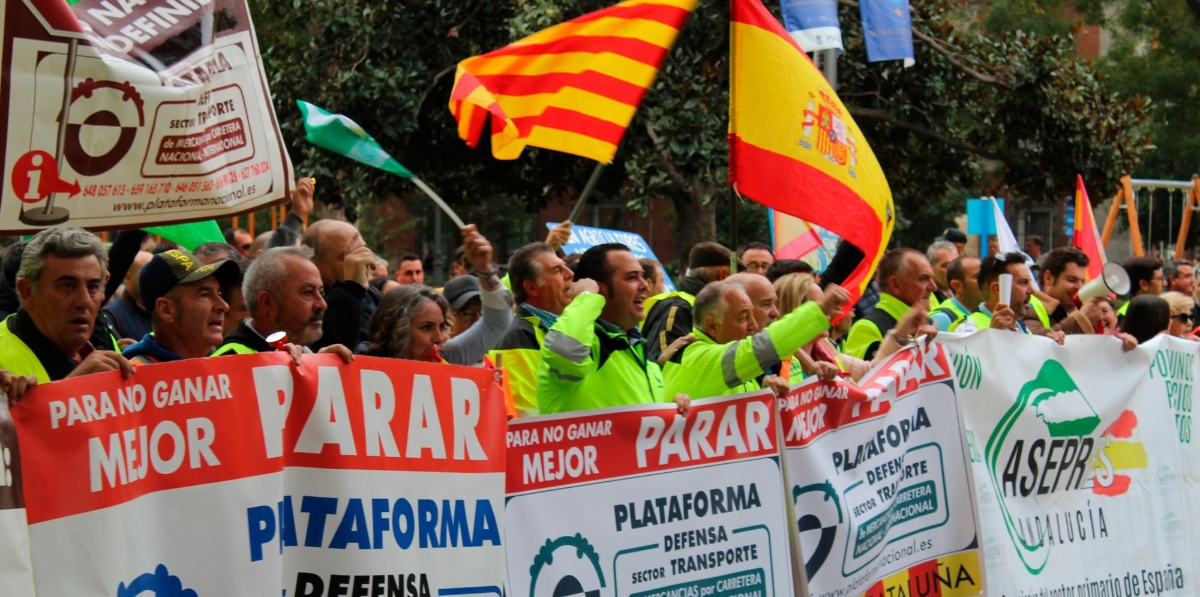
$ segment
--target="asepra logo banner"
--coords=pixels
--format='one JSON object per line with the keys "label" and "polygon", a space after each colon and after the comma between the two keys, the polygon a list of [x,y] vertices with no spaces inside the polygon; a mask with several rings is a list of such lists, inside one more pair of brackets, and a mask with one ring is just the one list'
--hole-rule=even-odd
{"label": "asepra logo banner", "polygon": [[[310,597],[352,593],[420,596],[500,593],[503,553],[504,409],[493,374],[475,369],[360,357],[347,366],[331,355],[311,355],[299,369],[275,352],[142,367],[127,381],[114,372],[37,387],[14,411],[22,454],[33,567],[39,596],[71,595],[80,586],[100,587],[106,594],[136,595],[169,587],[188,595],[283,594]],[[116,549],[112,537],[127,537]]]}
{"label": "asepra logo banner", "polygon": [[1192,377],[1177,370],[1169,384],[1155,378],[1154,357],[1178,340],[1162,338],[1125,353],[1118,342],[1108,337],[1069,337],[1063,347],[1043,338],[986,331],[944,343],[956,362],[977,364],[958,391],[971,445],[990,594],[1113,594],[1113,587],[1149,594],[1191,595],[1193,590],[1184,582],[1194,574],[1191,541],[1176,530],[1188,526],[1189,507],[1176,473],[1191,458],[1183,448],[1173,408],[1187,391],[1174,380]]}

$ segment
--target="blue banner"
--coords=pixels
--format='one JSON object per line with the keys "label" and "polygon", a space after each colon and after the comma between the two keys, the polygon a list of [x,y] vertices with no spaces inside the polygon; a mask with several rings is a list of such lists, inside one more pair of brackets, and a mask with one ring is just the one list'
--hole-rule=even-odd
{"label": "blue banner", "polygon": [[908,0],[860,0],[860,9],[868,62],[873,62],[902,59],[908,67],[915,62],[912,38],[910,7]]}
{"label": "blue banner", "polygon": [[805,52],[812,52],[820,50],[835,49],[841,52],[843,48],[837,10],[837,0],[781,0],[783,23],[790,34]]}
{"label": "blue banner", "polygon": [[[997,234],[997,225],[992,205],[989,199],[982,199],[970,198],[966,200],[967,223],[967,234],[993,236]],[[1000,209],[1004,209],[1005,199],[997,199]]]}
{"label": "blue banner", "polygon": [[[638,258],[647,258],[661,263],[645,239],[636,233],[618,230],[598,228],[572,224],[570,237],[562,249],[565,254],[582,253],[594,246],[607,243],[620,243],[629,247],[631,252]],[[664,288],[669,292],[675,291],[675,286],[663,267],[661,272],[664,278]],[[547,229],[551,229],[558,225],[558,222],[546,222]]]}

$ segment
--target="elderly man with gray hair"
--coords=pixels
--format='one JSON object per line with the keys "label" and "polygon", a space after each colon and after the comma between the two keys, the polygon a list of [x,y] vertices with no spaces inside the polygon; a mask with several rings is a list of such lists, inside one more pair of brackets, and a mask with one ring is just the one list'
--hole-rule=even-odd
{"label": "elderly man with gray hair", "polygon": [[940,307],[942,303],[949,301],[952,295],[948,280],[948,266],[959,257],[959,252],[955,244],[947,240],[939,240],[931,244],[926,251],[926,256],[933,268],[935,282],[937,287],[930,296],[929,310],[931,311]]}
{"label": "elderly man with gray hair", "polygon": [[29,387],[38,382],[44,383],[87,374],[118,370],[127,378],[134,372],[131,364],[118,353],[95,348],[90,341],[99,312],[104,301],[108,256],[100,239],[84,229],[58,228],[40,232],[25,247],[16,284],[21,303],[20,309],[0,324],[0,387],[7,392],[10,400],[19,399]]}
{"label": "elderly man with gray hair", "polygon": [[662,367],[667,396],[682,393],[698,398],[741,393],[770,387],[780,394],[788,389],[787,381],[769,375],[759,382],[759,378],[783,361],[789,361],[796,350],[815,339],[830,326],[830,320],[841,312],[841,306],[849,300],[849,294],[837,285],[829,286],[821,302],[810,302],[761,329],[756,325],[755,307],[743,286],[735,282],[724,281],[707,284],[696,296],[693,308],[694,327],[691,334],[697,340],[680,348]]}
{"label": "elderly man with gray hair", "polygon": [[[286,347],[296,358],[302,352],[311,352],[307,347],[320,339],[323,334],[324,317],[327,308],[321,274],[311,260],[313,253],[312,249],[302,246],[272,248],[263,252],[250,265],[243,278],[242,291],[250,317],[241,321],[236,328],[227,335],[212,356],[266,352]],[[335,344],[323,348],[318,352],[339,354],[347,363],[353,359],[351,351],[343,345]]]}

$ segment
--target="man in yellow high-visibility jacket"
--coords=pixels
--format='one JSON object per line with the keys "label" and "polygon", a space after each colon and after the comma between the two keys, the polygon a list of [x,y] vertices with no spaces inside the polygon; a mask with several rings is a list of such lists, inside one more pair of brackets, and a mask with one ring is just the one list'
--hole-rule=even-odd
{"label": "man in yellow high-visibility jacket", "polygon": [[840,313],[840,308],[849,298],[848,292],[835,285],[829,287],[821,303],[809,302],[761,330],[757,326],[754,314],[754,306],[744,288],[735,282],[720,282],[706,286],[697,297],[693,310],[696,326],[691,333],[697,340],[681,348],[664,366],[664,379],[667,394],[685,393],[694,398],[741,393],[760,389],[758,378],[792,357],[793,353],[828,329],[830,318]]}
{"label": "man in yellow high-visibility jacket", "polygon": [[950,300],[952,295],[948,280],[948,266],[959,257],[959,252],[953,243],[945,240],[938,240],[931,244],[926,251],[926,255],[933,269],[936,288],[931,294],[929,308],[931,312]]}
{"label": "man in yellow high-visibility jacket", "polygon": [[538,371],[541,363],[541,351],[546,335],[572,300],[570,293],[574,279],[573,273],[549,244],[533,243],[522,247],[509,260],[509,276],[516,307],[516,315],[511,326],[495,348],[488,353],[491,358],[507,375],[518,417],[532,416],[540,413],[536,388]]}
{"label": "man in yellow high-visibility jacket", "polygon": [[132,365],[118,353],[95,348],[90,341],[104,297],[108,255],[98,237],[82,229],[58,228],[40,232],[25,247],[16,284],[22,307],[0,324],[0,367],[6,374],[0,376],[0,384],[13,402],[35,383],[44,383],[87,374],[119,370],[128,378],[132,373]]}
{"label": "man in yellow high-visibility jacket", "polygon": [[913,249],[899,248],[888,251],[881,259],[875,276],[880,290],[879,301],[871,312],[859,315],[853,324],[845,342],[843,353],[866,360],[872,360],[878,348],[888,333],[912,306],[920,305],[928,310],[929,297],[936,288],[933,269],[925,255]]}

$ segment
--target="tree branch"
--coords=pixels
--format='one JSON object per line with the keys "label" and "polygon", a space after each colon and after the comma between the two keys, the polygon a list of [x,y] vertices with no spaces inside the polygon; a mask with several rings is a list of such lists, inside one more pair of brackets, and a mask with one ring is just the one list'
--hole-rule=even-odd
{"label": "tree branch", "polygon": [[370,40],[370,35],[366,33],[365,37],[365,41],[362,56],[354,63],[348,69],[352,71],[356,70],[358,66],[362,64],[368,56],[371,45]]}
{"label": "tree branch", "polygon": [[[1012,86],[998,77],[977,71],[960,60],[951,52],[940,44],[938,40],[913,27],[911,32],[914,36],[927,44],[954,66],[970,76],[984,83],[1008,90],[1012,90]],[[860,6],[856,0],[839,0],[840,4],[855,7]],[[1200,0],[1186,0],[1190,4],[1195,3],[1200,6]]]}
{"label": "tree branch", "polygon": [[1193,17],[1193,23],[1200,28],[1200,0],[1185,0],[1186,3]]}
{"label": "tree branch", "polygon": [[456,69],[458,63],[453,63],[442,70],[435,75],[429,85],[422,94],[413,112],[414,118],[418,116],[425,100],[437,84],[441,78],[448,74]]}
{"label": "tree branch", "polygon": [[881,109],[865,108],[851,105],[847,105],[848,111],[856,118],[877,121],[935,140],[947,146],[990,159],[1006,162],[1014,161],[1012,156],[991,151],[977,146],[966,141],[949,136],[922,125],[900,120],[891,115],[888,111]]}
{"label": "tree branch", "polygon": [[674,165],[669,159],[669,155],[660,143],[660,139],[655,130],[652,122],[646,120],[645,127],[650,138],[659,151],[660,157],[656,162],[684,192],[690,195],[692,194],[691,185],[688,180]]}
{"label": "tree branch", "polygon": [[1011,85],[997,77],[980,72],[968,66],[964,63],[956,58],[951,52],[943,47],[937,40],[914,28],[912,34],[926,43],[937,52],[943,56],[947,61],[972,77],[982,82],[1008,90],[1012,89]]}

